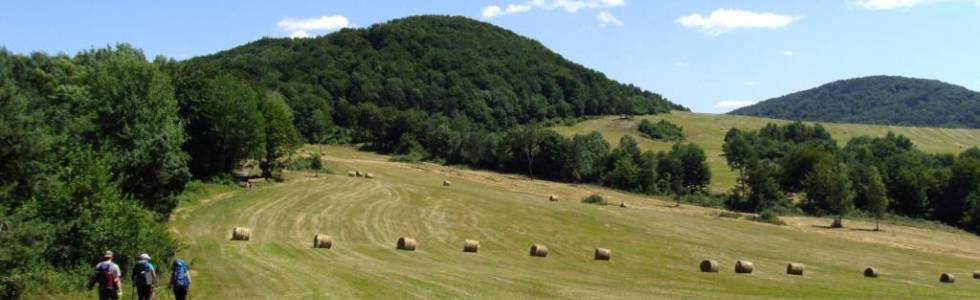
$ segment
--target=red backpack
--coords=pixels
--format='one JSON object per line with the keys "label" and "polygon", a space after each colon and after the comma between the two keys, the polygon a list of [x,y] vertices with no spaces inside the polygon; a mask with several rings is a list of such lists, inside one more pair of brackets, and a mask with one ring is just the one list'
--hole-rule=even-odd
{"label": "red backpack", "polygon": [[118,290],[117,281],[116,275],[112,271],[112,263],[101,263],[97,266],[96,270],[98,278],[97,279],[101,289],[105,290],[116,291]]}

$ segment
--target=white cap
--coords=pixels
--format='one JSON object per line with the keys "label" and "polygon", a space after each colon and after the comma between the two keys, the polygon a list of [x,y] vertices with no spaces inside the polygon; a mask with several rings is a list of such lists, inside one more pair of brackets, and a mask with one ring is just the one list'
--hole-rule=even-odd
{"label": "white cap", "polygon": [[149,255],[145,253],[144,253],[140,255],[139,258],[145,260],[149,260],[151,259]]}

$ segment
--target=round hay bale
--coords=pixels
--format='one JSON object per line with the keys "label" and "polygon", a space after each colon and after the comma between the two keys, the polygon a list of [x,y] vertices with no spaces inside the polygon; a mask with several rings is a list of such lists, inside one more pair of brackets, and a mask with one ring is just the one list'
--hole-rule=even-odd
{"label": "round hay bale", "polygon": [[795,263],[789,263],[786,268],[786,273],[790,275],[797,275],[802,276],[804,272],[804,266],[803,264]]}
{"label": "round hay bale", "polygon": [[945,283],[954,283],[955,281],[955,276],[951,274],[947,273],[942,273],[940,277],[940,282]]}
{"label": "round hay bale", "polygon": [[752,262],[740,260],[738,262],[737,260],[735,267],[735,271],[736,273],[745,274],[749,274],[753,272],[754,268],[754,266]]}
{"label": "round hay bale", "polygon": [[453,183],[447,180],[444,180],[442,184],[444,185],[442,186],[451,186],[452,184]]}
{"label": "round hay bale", "polygon": [[356,172],[354,171],[348,171],[348,176],[351,177],[356,177]]}
{"label": "round hay bale", "polygon": [[250,240],[251,232],[251,230],[247,228],[241,227],[234,227],[233,229],[232,236],[232,240],[242,241],[246,241]]}
{"label": "round hay bale", "polygon": [[864,276],[866,277],[873,278],[877,278],[879,275],[879,273],[877,269],[873,267],[867,267],[864,271]]}
{"label": "round hay bale", "polygon": [[973,278],[976,279],[980,279],[980,271],[977,271],[973,272]]}
{"label": "round hay bale", "polygon": [[699,267],[701,272],[713,273],[717,273],[719,270],[719,265],[717,261],[713,260],[704,260],[700,263]]}
{"label": "round hay bale", "polygon": [[365,174],[359,171],[355,171],[355,176],[357,177],[361,177]]}
{"label": "round hay bale", "polygon": [[559,200],[558,196],[554,195],[550,195],[549,197],[549,201],[553,202],[557,202]]}
{"label": "round hay bale", "polygon": [[397,242],[396,249],[400,250],[409,251],[415,251],[416,247],[417,247],[417,243],[415,239],[410,237],[400,237]]}
{"label": "round hay bale", "polygon": [[621,202],[619,206],[619,207],[624,208],[628,208],[628,204],[624,203],[626,202]]}
{"label": "round hay bale", "polygon": [[468,240],[464,240],[463,251],[466,252],[471,253],[475,253],[479,251],[480,244],[479,241],[467,239]]}
{"label": "round hay bale", "polygon": [[530,256],[539,257],[546,257],[548,254],[548,248],[544,245],[536,244],[532,244],[531,248],[530,249]]}
{"label": "round hay bale", "polygon": [[332,239],[333,238],[328,235],[322,234],[316,234],[314,238],[313,245],[314,248],[323,248],[328,249],[332,248]]}
{"label": "round hay bale", "polygon": [[374,177],[375,176],[371,173],[365,173],[364,176],[366,179],[373,179]]}
{"label": "round hay bale", "polygon": [[596,248],[594,254],[594,259],[597,260],[609,261],[611,258],[611,251],[610,249],[602,248]]}

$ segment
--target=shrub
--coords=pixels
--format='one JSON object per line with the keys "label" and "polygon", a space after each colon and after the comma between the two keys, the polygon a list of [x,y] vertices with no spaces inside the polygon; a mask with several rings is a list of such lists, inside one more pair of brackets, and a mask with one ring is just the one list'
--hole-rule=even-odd
{"label": "shrub", "polygon": [[601,196],[597,194],[592,194],[582,200],[583,203],[601,205],[606,205],[608,204],[606,200]]}
{"label": "shrub", "polygon": [[774,210],[768,209],[758,213],[760,214],[756,217],[752,219],[756,221],[777,225],[786,225],[786,223],[778,218],[778,213]]}
{"label": "shrub", "polygon": [[679,141],[684,139],[682,127],[663,119],[656,123],[651,122],[648,120],[643,120],[639,125],[638,130],[642,133],[653,139],[663,141]]}

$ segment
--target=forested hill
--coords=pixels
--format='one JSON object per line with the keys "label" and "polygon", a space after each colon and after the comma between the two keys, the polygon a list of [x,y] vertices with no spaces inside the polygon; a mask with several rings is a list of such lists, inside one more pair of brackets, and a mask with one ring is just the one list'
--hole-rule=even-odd
{"label": "forested hill", "polygon": [[891,76],[873,76],[832,82],[819,87],[764,101],[760,103],[733,111],[728,114],[755,116],[794,120],[830,122],[945,127],[980,128],[980,93],[958,86],[939,81]]}
{"label": "forested hill", "polygon": [[315,140],[333,125],[352,127],[350,116],[338,115],[351,111],[346,107],[368,102],[383,108],[414,109],[450,116],[465,116],[476,123],[494,130],[528,122],[580,116],[625,113],[645,114],[687,109],[666,100],[660,95],[611,80],[601,73],[569,61],[535,41],[496,26],[462,17],[438,16],[418,16],[395,20],[361,29],[347,29],[317,38],[267,38],[212,55],[194,58],[186,62],[196,68],[219,69],[283,94],[296,114],[297,127],[308,140]]}

